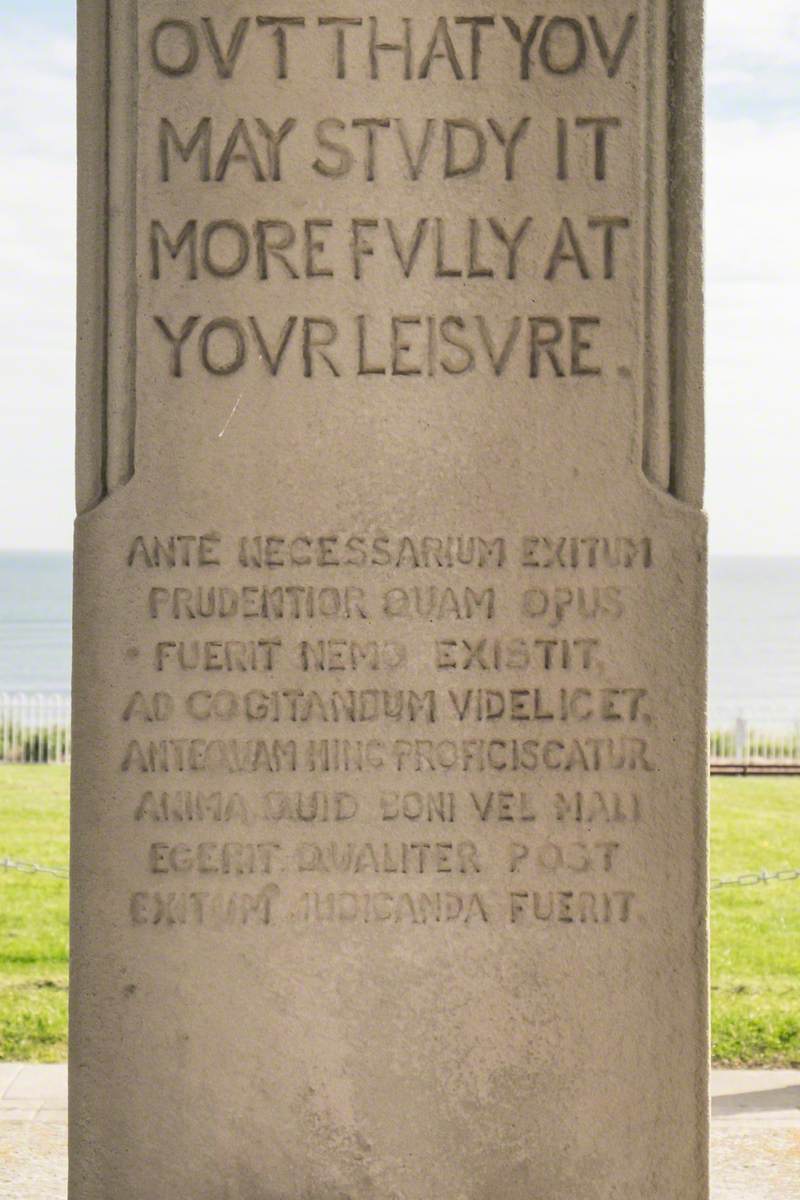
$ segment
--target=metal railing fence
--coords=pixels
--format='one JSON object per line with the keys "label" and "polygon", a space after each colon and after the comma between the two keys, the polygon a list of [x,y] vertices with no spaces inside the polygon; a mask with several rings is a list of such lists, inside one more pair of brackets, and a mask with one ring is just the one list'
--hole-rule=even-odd
{"label": "metal railing fence", "polygon": [[70,759],[71,727],[71,703],[69,694],[55,693],[0,693],[0,763],[68,763]]}
{"label": "metal railing fence", "polygon": [[790,770],[795,767],[800,773],[800,722],[788,723],[751,722],[740,716],[730,729],[712,729],[709,734],[709,746],[712,769],[726,769],[748,768],[754,771],[774,769]]}
{"label": "metal railing fence", "polygon": [[[70,759],[71,719],[71,701],[68,693],[0,692],[0,763],[68,763]],[[754,723],[740,717],[731,727],[712,728],[709,734],[709,747],[712,770],[726,771],[770,769],[800,772],[800,721],[791,724]]]}

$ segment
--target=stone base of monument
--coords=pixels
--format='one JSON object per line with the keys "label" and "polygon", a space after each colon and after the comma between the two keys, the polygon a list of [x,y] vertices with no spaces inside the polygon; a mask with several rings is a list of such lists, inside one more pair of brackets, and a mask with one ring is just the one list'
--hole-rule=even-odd
{"label": "stone base of monument", "polygon": [[[800,1144],[800,1070],[718,1070],[711,1073],[712,1116],[711,1129],[711,1200],[794,1200],[799,1194],[797,1167]],[[64,1064],[46,1065],[0,1064],[0,1196],[9,1200],[65,1200],[67,1163],[66,1130],[67,1104],[67,1072]]]}

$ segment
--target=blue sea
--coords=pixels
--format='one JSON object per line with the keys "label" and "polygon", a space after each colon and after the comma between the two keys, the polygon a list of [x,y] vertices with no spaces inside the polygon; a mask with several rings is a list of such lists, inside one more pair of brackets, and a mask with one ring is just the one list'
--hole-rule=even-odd
{"label": "blue sea", "polygon": [[28,691],[61,692],[69,690],[71,661],[71,617],[72,557],[69,552],[0,552],[0,691]]}
{"label": "blue sea", "polygon": [[[740,558],[712,558],[710,576],[710,656],[709,717],[711,726],[728,726],[740,715],[753,722],[800,722],[800,558]],[[70,678],[71,557],[69,553],[0,552],[0,691],[68,691]]]}

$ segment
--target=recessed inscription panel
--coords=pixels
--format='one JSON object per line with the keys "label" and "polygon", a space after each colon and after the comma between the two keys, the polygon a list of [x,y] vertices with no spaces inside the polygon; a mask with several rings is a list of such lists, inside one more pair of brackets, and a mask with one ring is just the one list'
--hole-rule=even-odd
{"label": "recessed inscription panel", "polygon": [[676,326],[665,270],[674,252],[665,200],[676,165],[666,105],[681,80],[668,74],[667,3],[495,9],[411,6],[265,12],[237,3],[140,3],[109,31],[117,64],[136,64],[136,106],[110,148],[110,178],[131,180],[112,230],[130,336],[111,343],[101,457],[130,469],[106,472],[106,498],[78,521],[73,1197],[402,1200],[704,1197],[703,722],[703,516],[684,502],[680,409],[695,402],[675,390]]}

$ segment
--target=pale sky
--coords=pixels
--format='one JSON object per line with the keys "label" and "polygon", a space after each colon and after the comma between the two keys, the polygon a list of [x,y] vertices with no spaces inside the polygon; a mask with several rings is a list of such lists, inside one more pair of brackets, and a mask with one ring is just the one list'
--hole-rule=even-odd
{"label": "pale sky", "polygon": [[[800,190],[800,2],[793,0],[707,0],[707,385],[708,441],[707,506],[711,519],[711,549],[718,554],[800,554]],[[0,441],[0,548],[69,548],[73,510],[74,166],[74,0],[0,0],[0,410],[4,435]]]}

